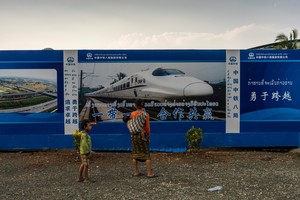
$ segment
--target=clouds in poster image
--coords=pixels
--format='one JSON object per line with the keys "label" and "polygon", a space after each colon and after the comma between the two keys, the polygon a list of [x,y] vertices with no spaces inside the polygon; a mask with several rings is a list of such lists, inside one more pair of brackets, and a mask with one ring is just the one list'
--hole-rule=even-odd
{"label": "clouds in poster image", "polygon": [[196,78],[214,83],[219,82],[225,80],[225,63],[120,63],[104,63],[102,64],[96,63],[92,64],[81,64],[80,69],[87,74],[90,74],[82,81],[86,87],[97,87],[101,85],[106,86],[110,84],[119,72],[125,73],[128,76],[145,69],[150,68],[160,68],[158,67],[167,68],[174,68],[178,69],[182,71],[187,75],[192,76]]}

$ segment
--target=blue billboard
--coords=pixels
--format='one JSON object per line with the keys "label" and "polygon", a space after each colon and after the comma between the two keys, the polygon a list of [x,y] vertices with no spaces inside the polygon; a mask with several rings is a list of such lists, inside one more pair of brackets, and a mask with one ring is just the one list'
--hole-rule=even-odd
{"label": "blue billboard", "polygon": [[53,146],[64,147],[64,144],[60,144],[60,135],[63,136],[63,118],[64,114],[63,107],[63,96],[61,96],[63,89],[63,51],[0,51],[0,116],[0,135],[1,139],[0,146],[1,149],[37,149],[50,148],[49,141]]}
{"label": "blue billboard", "polygon": [[193,126],[203,129],[204,139],[201,147],[273,147],[278,146],[299,147],[299,107],[300,97],[297,91],[300,83],[297,77],[299,69],[300,55],[298,50],[172,50],[76,50],[64,51],[43,50],[39,51],[0,51],[0,150],[29,149],[73,148],[72,133],[83,119],[89,119],[96,122],[91,132],[94,150],[131,150],[130,134],[122,120],[123,116],[133,111],[135,99],[145,100],[145,108],[151,119],[151,150],[162,151],[185,151],[187,147],[185,133]]}

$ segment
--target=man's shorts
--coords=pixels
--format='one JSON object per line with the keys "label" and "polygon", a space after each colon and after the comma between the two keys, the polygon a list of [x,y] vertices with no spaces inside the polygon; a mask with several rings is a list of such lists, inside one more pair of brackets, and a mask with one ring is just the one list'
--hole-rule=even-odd
{"label": "man's shorts", "polygon": [[85,165],[89,165],[90,159],[89,160],[89,155],[87,154],[82,154],[81,157],[81,164]]}

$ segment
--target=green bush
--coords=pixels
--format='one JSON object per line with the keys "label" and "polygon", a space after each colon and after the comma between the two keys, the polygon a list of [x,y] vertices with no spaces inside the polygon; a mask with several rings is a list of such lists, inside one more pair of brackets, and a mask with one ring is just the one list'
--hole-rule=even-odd
{"label": "green bush", "polygon": [[193,125],[187,132],[185,136],[188,142],[189,148],[188,146],[189,150],[196,150],[200,149],[200,146],[203,139],[202,130],[201,128],[195,128]]}

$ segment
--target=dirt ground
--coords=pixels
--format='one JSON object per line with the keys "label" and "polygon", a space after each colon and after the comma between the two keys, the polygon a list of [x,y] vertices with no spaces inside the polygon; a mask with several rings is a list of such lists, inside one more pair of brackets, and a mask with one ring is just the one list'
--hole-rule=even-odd
{"label": "dirt ground", "polygon": [[[199,199],[208,200],[220,199],[237,200],[250,199],[257,200],[264,199],[269,200],[300,199],[300,156],[299,151],[245,149],[205,149],[195,153],[162,153],[152,152],[153,170],[158,177],[149,179],[145,176],[137,177],[132,177],[132,173],[130,152],[95,152],[91,161],[90,176],[96,182],[84,183],[79,183],[75,181],[77,177],[80,163],[75,150],[58,150],[31,152],[0,152],[0,199],[11,199],[15,200],[34,199],[70,199],[74,200],[89,199],[141,199],[188,200]],[[221,190],[211,192],[207,190],[216,186],[222,186]],[[145,163],[140,163],[141,172],[145,173]]]}

